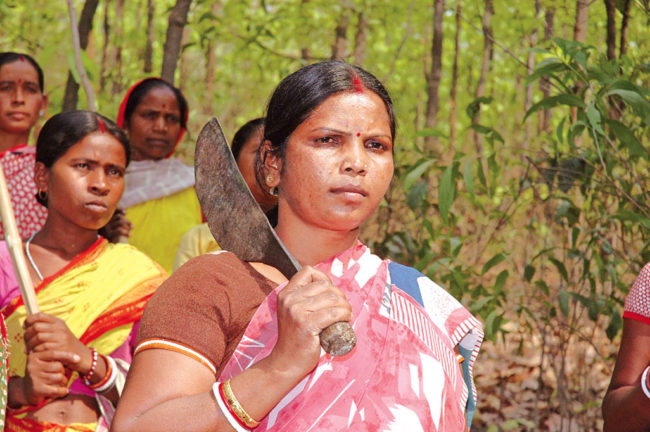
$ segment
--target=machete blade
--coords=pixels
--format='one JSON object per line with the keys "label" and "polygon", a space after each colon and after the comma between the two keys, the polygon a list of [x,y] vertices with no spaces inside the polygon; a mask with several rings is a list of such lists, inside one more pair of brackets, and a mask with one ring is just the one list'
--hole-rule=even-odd
{"label": "machete blade", "polygon": [[235,253],[242,261],[261,262],[273,266],[289,279],[300,269],[300,265],[290,254],[283,245],[250,191],[238,168],[220,124],[216,118],[212,118],[203,128],[197,139],[195,154],[196,191],[203,212],[211,232],[222,249]]}

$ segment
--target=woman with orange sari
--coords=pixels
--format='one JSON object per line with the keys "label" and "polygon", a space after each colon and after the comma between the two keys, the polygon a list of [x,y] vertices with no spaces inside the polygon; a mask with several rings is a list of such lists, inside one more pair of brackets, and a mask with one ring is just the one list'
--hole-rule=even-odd
{"label": "woman with orange sari", "polygon": [[37,142],[34,178],[39,191],[38,202],[49,209],[44,227],[24,242],[24,250],[41,313],[27,316],[5,243],[0,241],[0,306],[6,322],[10,346],[8,406],[5,431],[107,431],[131,359],[132,345],[145,303],[166,276],[165,272],[149,258],[129,245],[110,243],[98,234],[98,229],[104,226],[113,214],[124,189],[124,175],[129,159],[129,145],[124,132],[106,117],[87,111],[70,111],[53,116],[44,126]]}

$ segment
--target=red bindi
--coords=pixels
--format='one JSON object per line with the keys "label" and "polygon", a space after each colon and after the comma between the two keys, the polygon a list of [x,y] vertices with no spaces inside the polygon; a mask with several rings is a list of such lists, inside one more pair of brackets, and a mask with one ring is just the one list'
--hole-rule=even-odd
{"label": "red bindi", "polygon": [[105,133],[106,129],[105,131],[105,126],[102,120],[100,119],[98,119],[99,123],[99,126],[101,133]]}
{"label": "red bindi", "polygon": [[22,79],[19,78],[17,82],[19,83],[17,84],[22,84]]}
{"label": "red bindi", "polygon": [[356,135],[357,137],[361,137],[359,136],[361,135],[358,131]]}
{"label": "red bindi", "polygon": [[162,108],[166,108],[166,104],[163,103],[162,106]]}
{"label": "red bindi", "polygon": [[361,93],[363,92],[362,84],[360,80],[356,74],[353,79],[353,83],[355,88],[355,91]]}
{"label": "red bindi", "polygon": [[26,60],[24,56],[20,56],[19,59],[21,62],[27,61]]}

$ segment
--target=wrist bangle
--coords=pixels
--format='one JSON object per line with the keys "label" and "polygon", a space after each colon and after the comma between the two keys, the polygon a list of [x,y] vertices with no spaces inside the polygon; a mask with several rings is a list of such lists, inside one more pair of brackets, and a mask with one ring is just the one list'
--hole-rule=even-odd
{"label": "wrist bangle", "polygon": [[259,422],[253,419],[245,410],[241,405],[237,399],[232,391],[230,384],[230,379],[222,383],[220,390],[222,391],[225,401],[228,406],[234,413],[237,417],[246,427],[250,428],[254,428],[258,426]]}
{"label": "wrist bangle", "polygon": [[91,346],[91,358],[92,356],[91,366],[89,372],[85,375],[82,378],[86,386],[90,386],[90,380],[91,378],[94,374],[96,368],[97,362],[98,354],[95,348]]}
{"label": "wrist bangle", "polygon": [[109,356],[100,355],[105,360],[106,366],[106,372],[104,378],[99,382],[93,385],[88,385],[88,388],[98,393],[102,393],[107,391],[113,387],[115,383],[117,376],[117,366],[114,359]]}
{"label": "wrist bangle", "polygon": [[646,397],[650,398],[650,390],[648,387],[647,380],[648,374],[650,370],[650,366],[648,366],[644,371],[641,377],[641,386],[643,391],[646,396]]}
{"label": "wrist bangle", "polygon": [[227,404],[223,395],[222,388],[222,383],[215,382],[212,388],[214,396],[221,411],[223,415],[231,426],[236,432],[248,432],[251,431],[242,424],[240,419],[236,416],[232,410]]}

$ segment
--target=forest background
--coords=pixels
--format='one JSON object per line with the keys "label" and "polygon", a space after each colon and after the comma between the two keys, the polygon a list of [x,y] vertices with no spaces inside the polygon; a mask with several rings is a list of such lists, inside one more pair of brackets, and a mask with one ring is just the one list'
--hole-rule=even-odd
{"label": "forest background", "polygon": [[[379,253],[419,269],[460,298],[485,324],[486,339],[475,369],[480,404],[472,431],[523,430],[583,431],[601,430],[600,405],[610,377],[619,342],[624,298],[641,267],[650,260],[649,152],[650,134],[650,5],[647,0],[400,0],[280,0],[129,0],[0,0],[0,51],[15,50],[31,54],[43,65],[50,102],[47,116],[66,109],[95,107],[113,119],[128,86],[149,75],[165,76],[182,89],[190,104],[189,133],[180,147],[179,156],[191,164],[196,136],[209,117],[218,116],[229,137],[247,120],[263,115],[269,94],[282,77],[308,63],[336,57],[362,66],[380,78],[394,97],[398,122],[395,181],[375,217],[364,227],[361,237]],[[76,65],[69,5],[76,10],[81,53]],[[86,75],[91,97],[79,87]]]}

